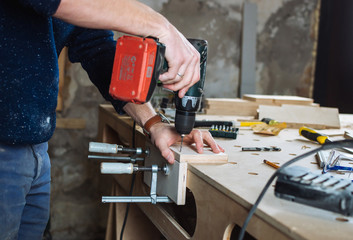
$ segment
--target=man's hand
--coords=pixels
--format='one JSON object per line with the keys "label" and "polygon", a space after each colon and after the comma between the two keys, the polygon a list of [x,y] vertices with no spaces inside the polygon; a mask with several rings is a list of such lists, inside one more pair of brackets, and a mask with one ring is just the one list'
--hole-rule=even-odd
{"label": "man's hand", "polygon": [[[180,134],[178,134],[173,126],[163,123],[158,123],[153,125],[150,130],[152,143],[154,143],[156,147],[158,147],[163,157],[172,165],[175,161],[173,152],[168,148],[175,143],[181,140]],[[224,152],[224,149],[219,145],[215,141],[211,135],[208,131],[193,130],[190,134],[184,137],[184,142],[189,144],[196,143],[196,148],[198,153],[203,153],[203,149],[204,143],[211,147],[212,151],[216,153]]]}
{"label": "man's hand", "polygon": [[200,80],[200,54],[184,36],[174,27],[170,25],[170,31],[167,33],[159,37],[160,42],[164,43],[166,46],[166,57],[168,64],[169,68],[167,72],[161,75],[159,79],[163,83],[164,87],[173,91],[179,90],[179,97],[182,98],[190,87]]}

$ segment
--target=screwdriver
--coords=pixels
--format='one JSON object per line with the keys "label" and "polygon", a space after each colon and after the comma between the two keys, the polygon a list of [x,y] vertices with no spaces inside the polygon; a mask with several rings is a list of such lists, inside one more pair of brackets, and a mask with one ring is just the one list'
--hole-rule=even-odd
{"label": "screwdriver", "polygon": [[313,129],[306,127],[301,127],[299,130],[299,134],[304,137],[310,140],[315,141],[321,144],[323,144],[327,143],[332,142],[328,137],[328,136],[321,134],[317,132]]}

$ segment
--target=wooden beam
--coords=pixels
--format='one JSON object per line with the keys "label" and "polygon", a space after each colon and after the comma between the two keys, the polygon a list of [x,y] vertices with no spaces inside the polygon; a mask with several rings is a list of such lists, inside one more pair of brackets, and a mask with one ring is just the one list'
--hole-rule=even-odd
{"label": "wooden beam", "polygon": [[85,119],[77,118],[57,118],[56,121],[56,128],[65,129],[85,129],[86,127],[86,123]]}

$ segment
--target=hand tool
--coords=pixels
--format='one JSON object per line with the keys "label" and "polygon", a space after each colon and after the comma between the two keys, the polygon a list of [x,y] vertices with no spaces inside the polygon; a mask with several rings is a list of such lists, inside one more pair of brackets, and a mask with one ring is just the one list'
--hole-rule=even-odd
{"label": "hand tool", "polygon": [[284,169],[279,173],[275,187],[275,194],[277,197],[315,207],[339,213],[348,216],[353,216],[353,186],[352,181],[331,176],[328,174],[322,174],[319,172],[315,173],[304,167],[298,166],[292,166]]}
{"label": "hand tool", "polygon": [[200,80],[196,83],[188,90],[183,98],[179,98],[178,91],[175,95],[175,103],[176,109],[175,122],[175,126],[176,130],[181,136],[183,142],[183,137],[191,132],[194,126],[196,114],[200,107],[202,98],[204,85],[206,74],[207,54],[208,44],[206,40],[188,39],[189,41],[196,49],[200,54]]}
{"label": "hand tool", "polygon": [[104,143],[94,142],[89,142],[89,152],[101,153],[105,154],[128,153],[133,154],[133,156],[125,157],[127,156],[93,155],[89,155],[89,158],[94,159],[99,159],[116,160],[131,163],[111,162],[101,162],[101,174],[132,174],[139,171],[152,171],[151,181],[150,196],[102,196],[102,203],[112,203],[145,202],[149,202],[153,204],[160,203],[158,202],[170,203],[173,201],[166,196],[157,196],[156,192],[157,186],[157,175],[158,171],[162,172],[166,175],[169,175],[169,166],[166,164],[161,167],[157,165],[153,165],[148,167],[143,167],[136,164],[135,165],[136,161],[144,161],[143,157],[138,158],[136,156],[144,154],[148,156],[150,152],[149,149],[135,148],[127,148],[120,145]]}
{"label": "hand tool", "polygon": [[353,168],[352,167],[340,165],[343,161],[353,161],[353,159],[351,156],[347,156],[344,154],[340,152],[335,150],[331,150],[327,158],[324,158],[324,153],[321,151],[317,153],[317,156],[322,158],[321,159],[322,163],[323,167],[322,166],[323,170],[322,173],[325,173],[329,171],[338,171],[343,172],[341,171],[352,172],[353,170]]}
{"label": "hand tool", "polygon": [[[149,101],[152,96],[160,75],[168,69],[168,64],[165,59],[165,45],[161,43],[155,38],[145,38],[130,36],[123,36],[118,39],[115,56],[111,81],[109,90],[110,94],[113,98],[135,103],[144,103]],[[188,39],[200,54],[200,80],[191,87],[189,89],[183,98],[178,98],[178,92],[175,92],[175,105],[176,109],[175,120],[175,127],[177,131],[181,136],[183,142],[183,137],[191,132],[194,126],[196,113],[199,109],[203,92],[206,71],[207,49],[207,40]]]}
{"label": "hand tool", "polygon": [[310,140],[315,141],[321,144],[326,144],[324,143],[332,142],[328,137],[328,136],[321,134],[317,132],[313,129],[306,127],[301,127],[299,130],[299,134],[304,137]]}
{"label": "hand tool", "polygon": [[[322,145],[323,144],[332,142],[327,135],[324,135],[319,133],[313,129],[306,127],[301,127],[299,130],[299,134],[304,137],[310,140],[315,141]],[[352,149],[343,147],[342,149],[343,149],[348,152],[353,153],[353,151]]]}

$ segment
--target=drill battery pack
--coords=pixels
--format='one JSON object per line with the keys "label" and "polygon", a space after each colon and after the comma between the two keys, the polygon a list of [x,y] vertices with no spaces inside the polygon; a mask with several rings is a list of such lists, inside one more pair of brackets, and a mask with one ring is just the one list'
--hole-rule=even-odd
{"label": "drill battery pack", "polygon": [[321,172],[315,173],[306,168],[298,166],[286,167],[280,172],[275,185],[275,196],[291,201],[342,214],[346,216],[353,216],[353,185],[351,180],[347,179],[342,179],[326,174],[321,174]]}
{"label": "drill battery pack", "polygon": [[168,67],[164,66],[165,58],[165,45],[161,43],[156,39],[152,38],[144,38],[132,36],[126,36],[124,35],[117,40],[113,69],[109,91],[110,95],[115,99],[136,103],[144,103],[149,101],[153,93],[159,79],[159,75],[166,71]]}

